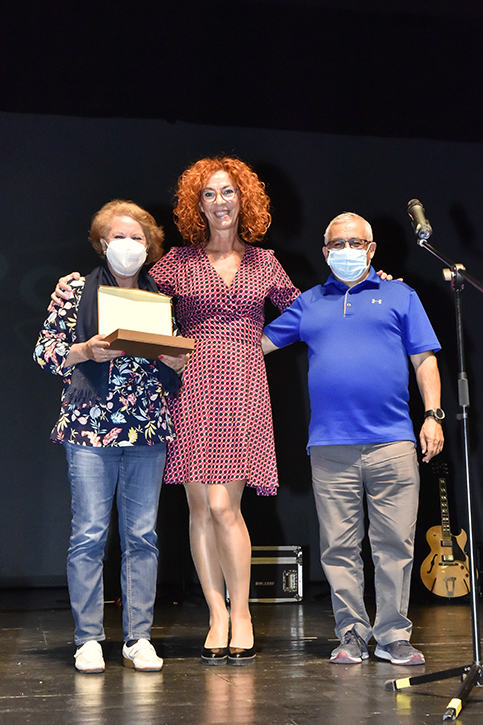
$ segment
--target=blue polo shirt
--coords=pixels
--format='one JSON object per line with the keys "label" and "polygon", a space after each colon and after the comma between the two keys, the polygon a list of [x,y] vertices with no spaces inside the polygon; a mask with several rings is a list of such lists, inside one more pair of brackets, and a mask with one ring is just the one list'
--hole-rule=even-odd
{"label": "blue polo shirt", "polygon": [[308,382],[311,410],[308,447],[317,445],[381,443],[404,440],[416,441],[409,413],[408,379],[409,375],[408,355],[441,349],[437,338],[417,294],[406,283],[382,281],[371,267],[368,277],[350,289],[331,274],[324,285],[318,285],[301,294],[281,316],[265,327],[264,332],[277,347],[284,347],[296,341],[303,341],[307,344],[309,365]]}

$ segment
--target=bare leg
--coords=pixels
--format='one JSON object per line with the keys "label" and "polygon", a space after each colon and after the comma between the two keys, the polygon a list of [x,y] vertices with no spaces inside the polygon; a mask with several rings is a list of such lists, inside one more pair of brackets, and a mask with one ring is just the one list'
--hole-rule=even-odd
{"label": "bare leg", "polygon": [[210,618],[210,629],[205,641],[205,648],[217,648],[226,647],[228,643],[229,616],[225,601],[225,586],[223,574],[219,559],[215,533],[209,505],[208,494],[209,485],[190,482],[185,484],[185,488],[190,512],[190,546],[193,559],[207,604],[209,608]]}
{"label": "bare leg", "polygon": [[251,567],[251,544],[247,528],[240,509],[241,499],[245,484],[245,481],[232,481],[223,485],[209,485],[210,508],[216,537],[219,558],[230,597],[231,638],[230,646],[240,648],[251,648],[253,644],[253,631],[248,602]]}
{"label": "bare leg", "polygon": [[190,510],[190,526],[191,548],[194,561],[210,611],[210,631],[204,646],[211,647],[226,646],[227,625],[228,621],[224,597],[224,580],[230,596],[230,608],[232,631],[230,646],[249,649],[253,644],[253,633],[248,603],[250,576],[251,547],[249,535],[240,508],[241,497],[244,489],[245,481],[232,481],[226,484],[207,485],[196,483],[185,484]]}

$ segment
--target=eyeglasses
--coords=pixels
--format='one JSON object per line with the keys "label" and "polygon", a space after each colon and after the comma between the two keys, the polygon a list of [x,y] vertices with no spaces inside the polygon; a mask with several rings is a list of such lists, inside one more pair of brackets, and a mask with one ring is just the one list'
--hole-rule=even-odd
{"label": "eyeglasses", "polygon": [[345,248],[348,243],[352,250],[353,249],[365,249],[367,245],[371,243],[372,240],[368,240],[357,238],[352,238],[350,239],[339,239],[329,240],[325,246],[330,250],[341,250]]}
{"label": "eyeglasses", "polygon": [[218,191],[208,188],[202,190],[200,194],[202,200],[207,203],[214,203],[219,193],[225,201],[232,201],[235,196],[237,191],[237,187],[232,187],[228,186]]}

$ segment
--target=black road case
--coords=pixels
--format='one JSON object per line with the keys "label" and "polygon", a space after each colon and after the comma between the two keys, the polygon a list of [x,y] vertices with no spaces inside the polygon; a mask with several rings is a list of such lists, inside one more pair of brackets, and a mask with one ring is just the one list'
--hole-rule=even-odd
{"label": "black road case", "polygon": [[301,546],[253,546],[251,562],[250,602],[273,603],[300,602],[303,597],[303,555]]}

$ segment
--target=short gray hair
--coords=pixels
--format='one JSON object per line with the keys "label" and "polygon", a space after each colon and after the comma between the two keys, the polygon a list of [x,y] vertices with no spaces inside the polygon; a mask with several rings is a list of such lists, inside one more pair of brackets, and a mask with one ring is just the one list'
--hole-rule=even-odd
{"label": "short gray hair", "polygon": [[338,223],[348,221],[355,219],[360,219],[364,221],[366,225],[366,235],[367,241],[373,241],[373,234],[371,225],[362,217],[356,213],[352,212],[343,212],[331,220],[328,225],[325,231],[324,236],[324,244],[327,245],[327,239],[329,230],[332,225]]}

